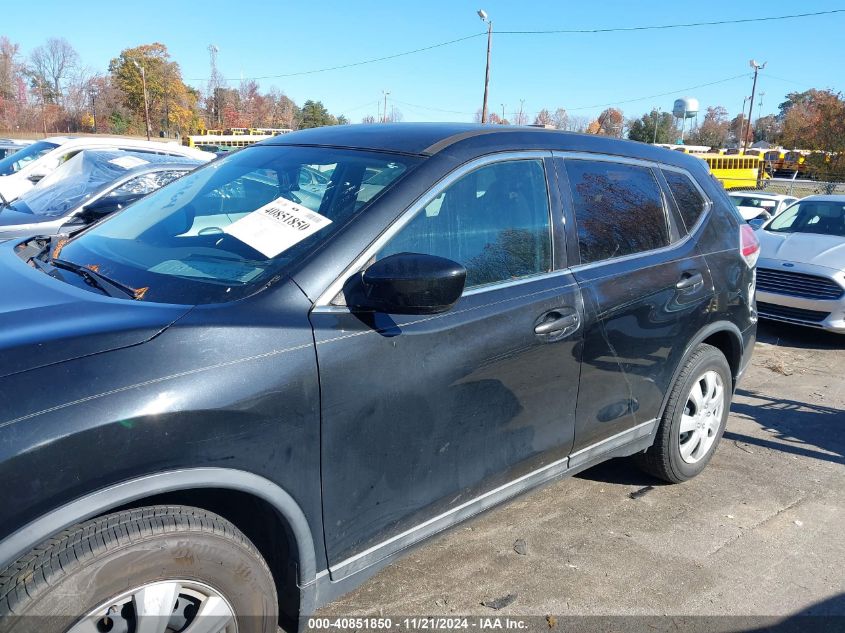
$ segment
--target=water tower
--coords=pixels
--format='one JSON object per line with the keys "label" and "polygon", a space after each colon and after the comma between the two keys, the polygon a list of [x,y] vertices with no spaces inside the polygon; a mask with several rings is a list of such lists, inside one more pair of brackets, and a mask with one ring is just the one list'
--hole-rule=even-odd
{"label": "water tower", "polygon": [[673,115],[676,119],[680,119],[681,125],[681,135],[678,143],[683,145],[684,139],[685,123],[686,119],[696,118],[699,108],[699,103],[697,99],[690,97],[685,97],[674,100],[673,109]]}

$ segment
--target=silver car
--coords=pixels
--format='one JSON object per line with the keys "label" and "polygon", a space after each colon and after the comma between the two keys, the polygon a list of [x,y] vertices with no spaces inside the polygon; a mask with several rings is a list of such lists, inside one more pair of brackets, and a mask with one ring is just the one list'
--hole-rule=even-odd
{"label": "silver car", "polygon": [[757,304],[759,317],[845,333],[845,195],[820,195],[804,198],[764,224],[756,233],[761,245],[761,253],[757,268]]}

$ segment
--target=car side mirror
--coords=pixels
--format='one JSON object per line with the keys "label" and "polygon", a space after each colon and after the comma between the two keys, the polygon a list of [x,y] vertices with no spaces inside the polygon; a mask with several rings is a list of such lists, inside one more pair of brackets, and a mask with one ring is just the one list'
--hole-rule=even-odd
{"label": "car side mirror", "polygon": [[362,272],[360,299],[353,308],[392,314],[437,314],[450,310],[459,299],[464,289],[467,271],[461,264],[442,257],[415,253],[398,253],[375,262]]}

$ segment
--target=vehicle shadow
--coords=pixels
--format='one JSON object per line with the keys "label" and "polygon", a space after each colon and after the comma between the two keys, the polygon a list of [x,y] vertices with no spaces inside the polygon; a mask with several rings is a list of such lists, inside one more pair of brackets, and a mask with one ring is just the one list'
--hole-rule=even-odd
{"label": "vehicle shadow", "polygon": [[726,439],[798,455],[841,464],[845,463],[845,411],[837,408],[809,402],[801,402],[739,388],[736,392],[741,401],[734,400],[731,409],[732,415],[756,422],[762,429],[770,434],[771,439],[752,436],[727,430],[724,435]]}
{"label": "vehicle shadow", "polygon": [[576,478],[603,483],[649,487],[667,485],[667,482],[656,478],[639,469],[631,458],[622,457],[609,460],[592,467],[575,475]]}
{"label": "vehicle shadow", "polygon": [[776,623],[761,627],[737,629],[745,633],[832,633],[845,631],[845,593],[841,593],[832,597],[814,604]]}
{"label": "vehicle shadow", "polygon": [[794,325],[761,319],[758,323],[757,340],[760,342],[778,346],[786,346],[794,348],[810,350],[835,350],[840,349],[845,350],[845,335],[830,332],[813,328]]}

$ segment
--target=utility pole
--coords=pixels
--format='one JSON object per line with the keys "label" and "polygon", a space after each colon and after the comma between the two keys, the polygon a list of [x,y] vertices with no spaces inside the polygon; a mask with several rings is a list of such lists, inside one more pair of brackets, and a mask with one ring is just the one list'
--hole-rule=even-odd
{"label": "utility pole", "polygon": [[503,123],[506,119],[505,112],[505,104],[502,103],[501,105],[502,109],[502,116],[501,120]]}
{"label": "utility pole", "polygon": [[654,110],[654,114],[655,120],[654,127],[653,144],[656,144],[657,138],[657,134],[659,119],[660,108],[659,107]]}
{"label": "utility pole", "polygon": [[390,93],[390,91],[383,91],[384,107],[383,111],[382,122],[384,123],[388,122],[387,113],[387,98]]}
{"label": "utility pole", "polygon": [[92,121],[93,133],[97,133],[96,115],[95,104],[95,91],[91,89],[90,94],[92,110]]}
{"label": "utility pole", "polygon": [[211,104],[211,110],[210,125],[220,125],[222,121],[220,113],[219,94],[221,79],[217,66],[217,53],[220,51],[216,45],[210,44],[207,48],[209,52],[210,58],[211,73],[209,81],[209,89]]}
{"label": "utility pole", "polygon": [[482,109],[481,123],[485,125],[488,121],[488,97],[490,73],[491,51],[492,35],[493,23],[488,18],[487,13],[483,10],[478,10],[478,16],[488,25],[485,79]]}
{"label": "utility pole", "polygon": [[752,116],[757,79],[759,70],[764,69],[767,62],[765,62],[761,65],[752,59],[749,63],[754,70],[754,74],[752,87],[752,91],[750,99],[748,121],[748,129],[743,136],[742,143],[742,148],[744,154],[747,146],[747,139],[748,131],[751,131]]}
{"label": "utility pole", "polygon": [[516,123],[518,125],[522,125],[524,124],[523,119],[523,113],[524,99],[520,99],[520,107]]}
{"label": "utility pole", "polygon": [[151,138],[151,129],[149,117],[149,108],[146,82],[144,66],[134,59],[133,62],[140,71],[142,80],[142,85],[144,101],[145,118],[146,128],[146,135],[148,142]]}

